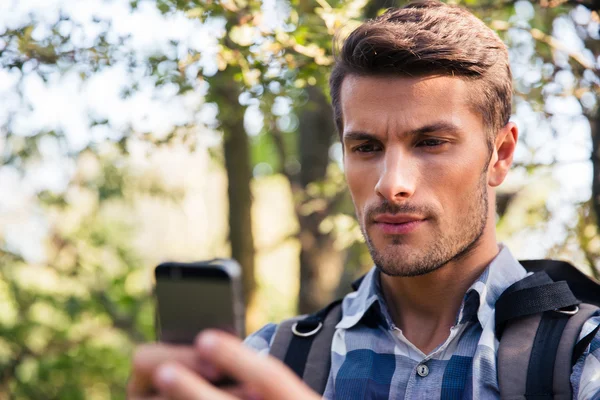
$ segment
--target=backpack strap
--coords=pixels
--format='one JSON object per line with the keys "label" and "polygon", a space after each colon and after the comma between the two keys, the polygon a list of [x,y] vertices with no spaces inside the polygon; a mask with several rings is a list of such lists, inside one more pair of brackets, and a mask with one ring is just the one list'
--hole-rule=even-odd
{"label": "backpack strap", "polygon": [[515,323],[511,323],[504,330],[501,338],[497,355],[498,375],[498,380],[501,399],[506,400],[525,400],[527,377],[526,373],[531,355],[532,345],[541,319],[541,315],[533,315],[521,318]]}
{"label": "backpack strap", "polygon": [[[546,313],[527,316],[510,322],[505,328],[501,338],[498,353],[498,376],[501,398],[506,400],[545,399],[566,400],[572,398],[572,390],[570,382],[572,367],[578,359],[577,352],[577,347],[583,340],[576,344],[580,331],[587,320],[599,309],[595,305],[580,304],[578,312],[570,317],[566,316],[562,318],[554,312],[550,311]],[[545,318],[551,319],[544,328],[541,321]],[[547,330],[549,324],[557,324],[552,328]],[[551,333],[552,329],[556,329],[560,333]],[[585,345],[579,355],[584,353]]]}
{"label": "backpack strap", "polygon": [[[572,368],[583,353],[589,344],[584,339],[578,343],[577,340],[583,326],[589,318],[591,318],[598,309],[597,306],[584,303],[579,305],[579,312],[570,317],[563,332],[557,351],[554,367],[554,379],[553,388],[555,395],[555,399],[572,399],[572,390],[570,380]],[[577,348],[581,343],[585,343],[585,345],[579,354]],[[594,333],[590,339],[590,343],[598,329],[597,327],[592,333]]]}
{"label": "backpack strap", "polygon": [[545,271],[541,271],[533,274],[515,283],[505,290],[496,302],[495,323],[497,336],[501,338],[503,328],[508,321],[518,318],[554,310],[560,310],[574,307],[581,303],[572,293],[567,282],[563,281],[554,282]]}
{"label": "backpack strap", "polygon": [[596,306],[581,303],[575,297],[565,281],[554,282],[544,271],[535,273],[512,285],[501,295],[496,304],[496,332],[500,342],[498,353],[498,375],[500,391],[503,399],[517,400],[534,399],[540,400],[545,399],[570,399],[572,394],[570,378],[575,345],[580,331],[585,322],[597,310]]}
{"label": "backpack strap", "polygon": [[519,261],[526,270],[530,272],[538,272],[542,271],[546,272],[553,281],[567,281],[571,290],[578,299],[585,303],[600,305],[599,284],[596,280],[588,276],[572,265],[567,262],[558,260],[521,260]]}
{"label": "backpack strap", "polygon": [[310,387],[318,393],[323,394],[325,389],[331,365],[331,347],[336,325],[341,320],[342,312],[341,299],[330,304],[323,309],[311,315],[289,319],[278,324],[269,354],[281,360],[289,367]]}

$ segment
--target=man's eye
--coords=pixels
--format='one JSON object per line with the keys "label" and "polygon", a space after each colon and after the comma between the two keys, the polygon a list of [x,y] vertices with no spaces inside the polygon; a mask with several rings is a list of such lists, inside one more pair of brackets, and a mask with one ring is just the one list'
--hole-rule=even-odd
{"label": "man's eye", "polygon": [[445,141],[438,139],[426,139],[418,143],[418,146],[429,147],[434,147],[439,146],[445,143]]}
{"label": "man's eye", "polygon": [[373,152],[381,150],[380,149],[380,147],[376,144],[371,143],[367,143],[355,147],[353,150],[356,152],[361,153],[369,153]]}

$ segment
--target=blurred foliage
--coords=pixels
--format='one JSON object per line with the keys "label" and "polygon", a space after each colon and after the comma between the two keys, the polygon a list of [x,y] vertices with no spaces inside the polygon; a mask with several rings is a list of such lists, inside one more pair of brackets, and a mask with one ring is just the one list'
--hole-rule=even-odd
{"label": "blurred foliage", "polygon": [[[100,156],[89,151],[81,152],[77,158],[79,165],[78,172],[62,195],[46,192],[38,193],[39,209],[46,217],[51,227],[48,233],[48,257],[43,264],[28,263],[20,256],[6,249],[0,250],[1,274],[0,294],[3,308],[0,332],[2,392],[16,398],[51,398],[70,399],[103,397],[123,399],[123,385],[128,375],[131,344],[151,340],[154,336],[153,303],[149,296],[149,289],[140,258],[131,245],[131,239],[136,229],[127,218],[127,209],[132,207],[132,197],[143,193],[154,196],[162,195],[155,186],[132,179],[120,151],[113,149],[112,154]],[[94,174],[81,174],[82,170],[95,170]],[[119,212],[109,211],[114,206],[121,208]]]}
{"label": "blurred foliage", "polygon": [[[335,33],[343,37],[365,16],[381,13],[381,2],[361,0],[348,1],[302,0],[264,2],[249,0],[198,1],[160,0],[153,3],[137,1],[123,2],[131,14],[155,6],[163,19],[178,24],[184,19],[196,21],[194,28],[209,27],[200,34],[215,39],[202,51],[165,31],[166,43],[147,52],[135,48],[133,35],[116,30],[109,14],[101,13],[84,24],[62,10],[51,24],[34,19],[0,27],[0,80],[16,77],[17,98],[0,124],[0,173],[18,175],[27,188],[21,211],[43,228],[43,256],[34,258],[8,238],[6,225],[0,227],[0,391],[6,398],[37,399],[122,398],[134,344],[153,339],[153,304],[151,296],[151,272],[134,244],[140,228],[132,217],[137,198],[143,195],[181,204],[186,194],[151,176],[140,176],[131,162],[131,152],[142,144],[151,152],[177,143],[185,145],[191,154],[203,145],[200,135],[224,125],[234,112],[244,111],[254,178],[275,174],[286,178],[297,218],[320,214],[318,230],[335,238],[334,250],[345,253],[346,266],[339,291],[371,263],[353,216],[352,204],[345,191],[339,144],[330,147],[330,163],[323,179],[304,186],[297,182],[301,170],[298,140],[300,110],[307,105],[311,86],[327,94],[327,78],[333,61],[332,40]],[[514,172],[523,178],[500,195],[503,200],[498,226],[501,237],[519,237],[519,232],[539,233],[558,223],[561,240],[544,246],[551,255],[577,254],[595,275],[600,249],[594,198],[588,194],[575,197],[576,213],[561,219],[564,203],[549,204],[557,180],[547,170],[563,162],[558,151],[542,158],[543,144],[559,139],[565,126],[582,117],[592,122],[598,118],[600,37],[598,11],[576,1],[542,2],[469,0],[462,2],[502,35],[510,47],[515,76],[515,110],[521,126],[523,151]],[[141,93],[150,98],[169,92],[168,99],[206,97],[192,107],[193,118],[178,118],[161,132],[138,121],[114,121],[110,116],[88,110],[88,126],[79,135],[108,131],[77,144],[60,124],[31,131],[22,128],[16,114],[34,106],[25,81],[35,75],[48,84],[74,73],[84,84],[117,66],[127,71],[120,98],[127,100]],[[53,156],[67,182],[61,185],[31,184]],[[223,82],[236,85],[239,94],[227,102],[210,90]],[[566,101],[575,100],[580,112],[561,116]],[[194,115],[216,107],[216,118],[199,121]],[[285,308],[279,305],[263,314],[280,319]],[[533,190],[531,182],[542,177],[547,191]],[[280,294],[272,283],[259,290]],[[567,34],[574,45],[567,48],[560,39]],[[212,149],[216,160],[223,161],[221,149]],[[49,142],[57,150],[49,157]],[[90,27],[97,33],[85,36]]]}

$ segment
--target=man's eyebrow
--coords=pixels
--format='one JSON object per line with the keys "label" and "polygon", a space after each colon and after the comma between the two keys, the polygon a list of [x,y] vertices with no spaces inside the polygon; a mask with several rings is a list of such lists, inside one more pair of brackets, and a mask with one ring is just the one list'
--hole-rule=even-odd
{"label": "man's eyebrow", "polygon": [[437,132],[441,131],[452,132],[457,132],[460,130],[459,127],[449,122],[440,121],[430,124],[421,127],[407,132],[407,134],[412,135],[420,135]]}
{"label": "man's eyebrow", "polygon": [[[417,136],[441,131],[450,132],[457,132],[460,130],[459,127],[449,122],[440,121],[434,123],[428,124],[418,128],[406,132],[402,134],[413,136]],[[376,140],[380,140],[377,135],[376,135],[361,131],[351,131],[349,132],[345,132],[343,136],[343,140],[352,140],[361,141]]]}
{"label": "man's eyebrow", "polygon": [[349,132],[343,134],[343,140],[352,140],[361,141],[374,140],[378,140],[377,136],[373,134],[368,133],[359,131],[353,131]]}

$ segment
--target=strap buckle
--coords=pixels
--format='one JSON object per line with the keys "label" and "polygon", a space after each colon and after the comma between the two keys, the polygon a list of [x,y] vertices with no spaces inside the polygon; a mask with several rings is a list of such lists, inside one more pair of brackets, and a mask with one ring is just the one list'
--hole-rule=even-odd
{"label": "strap buckle", "polygon": [[316,328],[308,332],[300,332],[297,330],[298,322],[295,322],[291,329],[294,334],[295,335],[301,337],[309,337],[314,335],[318,332],[320,331],[323,326],[323,322],[319,322]]}
{"label": "strap buckle", "polygon": [[579,310],[579,306],[578,305],[574,305],[569,309],[554,309],[553,311],[558,313],[567,315],[571,316],[577,314]]}

